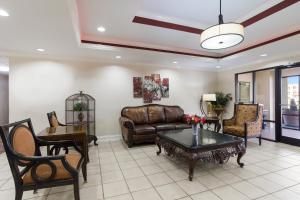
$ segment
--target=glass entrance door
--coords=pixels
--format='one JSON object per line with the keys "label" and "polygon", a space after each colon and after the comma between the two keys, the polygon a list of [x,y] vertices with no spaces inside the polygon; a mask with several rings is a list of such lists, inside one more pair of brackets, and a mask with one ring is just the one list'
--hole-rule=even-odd
{"label": "glass entrance door", "polygon": [[300,88],[300,68],[298,67],[292,68],[282,69],[281,86],[281,129],[282,127],[281,133],[282,141],[285,141],[289,143],[300,143],[300,130],[299,126],[300,122],[300,116],[299,118],[300,113],[299,104],[300,98],[299,100]]}

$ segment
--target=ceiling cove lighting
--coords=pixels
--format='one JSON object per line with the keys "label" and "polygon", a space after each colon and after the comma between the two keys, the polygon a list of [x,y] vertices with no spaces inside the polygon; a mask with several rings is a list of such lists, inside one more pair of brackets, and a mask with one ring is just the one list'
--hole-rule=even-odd
{"label": "ceiling cove lighting", "polygon": [[4,17],[8,17],[9,15],[9,13],[7,11],[0,9],[0,16]]}
{"label": "ceiling cove lighting", "polygon": [[39,48],[35,50],[37,50],[37,51],[41,52],[45,52],[45,49]]}
{"label": "ceiling cove lighting", "polygon": [[216,50],[228,48],[237,45],[243,41],[244,39],[244,28],[241,24],[235,23],[224,23],[223,18],[221,7],[221,0],[220,1],[220,9],[219,20],[219,24],[210,27],[205,30],[201,33],[201,47],[205,49],[212,50]]}
{"label": "ceiling cove lighting", "polygon": [[96,29],[100,32],[105,32],[106,31],[105,27],[101,26]]}

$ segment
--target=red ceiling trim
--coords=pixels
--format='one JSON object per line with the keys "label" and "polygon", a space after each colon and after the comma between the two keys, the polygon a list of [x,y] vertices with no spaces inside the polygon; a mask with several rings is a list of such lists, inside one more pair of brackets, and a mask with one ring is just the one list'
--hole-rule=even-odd
{"label": "red ceiling trim", "polygon": [[114,43],[103,42],[87,40],[81,40],[82,43],[87,44],[91,44],[104,45],[118,47],[134,49],[145,50],[159,52],[176,54],[192,56],[198,57],[202,57],[218,59],[223,58],[236,54],[250,50],[256,48],[275,42],[290,37],[300,34],[300,30],[298,30],[291,33],[286,34],[272,39],[262,42],[258,44],[254,45],[248,47],[231,53],[221,56],[211,56],[203,54],[192,53],[186,52],[177,51],[169,50],[154,48],[138,46],[122,44]]}
{"label": "red ceiling trim", "polygon": [[[186,32],[197,34],[201,34],[203,31],[203,29],[176,24],[148,18],[138,16],[134,16],[133,23],[137,23],[147,25],[159,27],[163,28],[176,30]],[[244,27],[250,26],[251,25],[265,18],[282,10],[300,1],[298,0],[283,0],[283,1],[277,4],[258,14],[248,19],[241,23]]]}
{"label": "red ceiling trim", "polygon": [[263,19],[267,17],[284,9],[291,5],[295,4],[296,3],[300,1],[298,0],[285,0],[281,2],[260,13],[254,16],[243,22],[242,23],[243,26],[246,27]]}
{"label": "red ceiling trim", "polygon": [[232,53],[230,53],[220,57],[221,58],[223,58],[236,54],[246,51],[256,48],[272,43],[280,40],[286,39],[286,38],[294,36],[300,34],[300,30],[298,30],[291,33],[288,33],[288,34],[277,37],[266,41],[255,45],[250,46],[246,48],[236,51]]}
{"label": "red ceiling trim", "polygon": [[134,23],[136,23],[153,26],[159,27],[176,30],[185,32],[197,34],[201,34],[203,30],[201,29],[196,28],[182,25],[166,22],[158,20],[147,18],[143,17],[135,16],[133,20]]}
{"label": "red ceiling trim", "polygon": [[81,40],[82,43],[87,44],[91,44],[102,45],[118,47],[134,49],[143,50],[153,51],[158,52],[168,53],[184,55],[200,57],[214,58],[218,58],[219,57],[213,56],[209,56],[209,55],[193,53],[177,51],[161,49],[146,47],[130,45],[114,43],[103,42],[97,41],[85,40]]}

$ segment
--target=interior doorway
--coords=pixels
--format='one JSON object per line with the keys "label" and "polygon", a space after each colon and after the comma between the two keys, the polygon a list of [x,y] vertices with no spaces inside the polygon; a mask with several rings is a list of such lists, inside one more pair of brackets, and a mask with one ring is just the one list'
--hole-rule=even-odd
{"label": "interior doorway", "polygon": [[[0,57],[0,125],[7,124],[9,121],[9,68],[8,59]],[[0,140],[0,153],[2,153],[4,151],[2,143],[2,140]]]}

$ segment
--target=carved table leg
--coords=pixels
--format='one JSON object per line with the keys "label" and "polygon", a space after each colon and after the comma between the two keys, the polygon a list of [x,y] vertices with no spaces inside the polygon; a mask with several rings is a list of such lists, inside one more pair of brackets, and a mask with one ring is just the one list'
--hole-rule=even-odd
{"label": "carved table leg", "polygon": [[197,161],[196,156],[195,154],[191,154],[191,156],[189,158],[189,180],[192,181],[194,173],[194,169]]}
{"label": "carved table leg", "polygon": [[159,150],[155,153],[158,155],[161,153],[161,149],[160,138],[158,137],[156,137],[156,145],[157,145]]}
{"label": "carved table leg", "polygon": [[237,146],[238,152],[237,162],[240,167],[242,168],[244,165],[245,164],[240,162],[240,161],[242,157],[246,152],[246,150],[244,144],[241,144]]}

